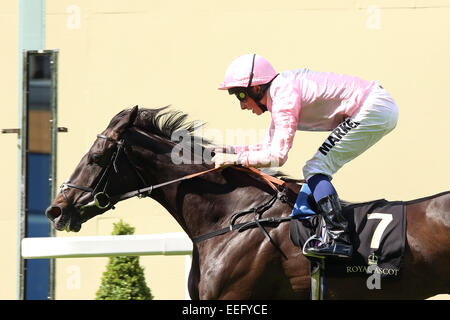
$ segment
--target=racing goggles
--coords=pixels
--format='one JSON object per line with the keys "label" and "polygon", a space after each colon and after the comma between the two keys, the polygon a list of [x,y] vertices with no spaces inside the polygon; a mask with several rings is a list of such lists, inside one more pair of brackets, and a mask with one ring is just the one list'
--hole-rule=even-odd
{"label": "racing goggles", "polygon": [[244,101],[247,99],[248,95],[246,88],[236,87],[228,90],[228,91],[230,95],[233,94],[234,94],[240,102]]}

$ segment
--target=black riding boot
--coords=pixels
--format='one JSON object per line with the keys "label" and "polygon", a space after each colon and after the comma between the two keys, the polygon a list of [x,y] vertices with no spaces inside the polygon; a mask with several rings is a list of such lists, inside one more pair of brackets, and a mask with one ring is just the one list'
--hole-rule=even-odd
{"label": "black riding boot", "polygon": [[348,227],[348,223],[342,214],[342,211],[338,196],[336,194],[330,195],[319,200],[318,203],[320,209],[326,225],[328,241],[307,249],[305,251],[309,253],[322,256],[326,256],[351,257],[353,250],[349,235]]}

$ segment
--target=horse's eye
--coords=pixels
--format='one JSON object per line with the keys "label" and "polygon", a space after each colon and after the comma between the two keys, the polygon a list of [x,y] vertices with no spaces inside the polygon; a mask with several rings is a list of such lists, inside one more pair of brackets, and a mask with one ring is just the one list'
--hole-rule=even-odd
{"label": "horse's eye", "polygon": [[99,153],[93,153],[89,155],[88,160],[90,164],[93,163],[97,164],[101,164],[102,155]]}

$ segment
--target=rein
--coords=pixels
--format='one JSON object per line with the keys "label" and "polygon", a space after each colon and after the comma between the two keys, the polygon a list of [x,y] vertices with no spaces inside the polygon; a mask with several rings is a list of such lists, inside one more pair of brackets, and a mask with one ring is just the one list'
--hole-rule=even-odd
{"label": "rein", "polygon": [[192,174],[188,175],[156,185],[151,185],[148,187],[131,191],[127,193],[113,197],[112,198],[113,201],[116,202],[122,201],[136,196],[140,198],[142,198],[146,196],[149,196],[153,190],[161,187],[181,181],[190,179],[207,173],[219,170],[223,168],[215,168],[211,169]]}
{"label": "rein", "polygon": [[[156,185],[151,185],[145,188],[135,190],[112,198],[112,200],[122,201],[130,198],[135,196],[142,197],[148,196],[155,189],[174,183],[181,181],[190,179],[210,172],[222,170],[225,167],[218,167],[214,168],[188,175]],[[288,187],[287,186],[286,182],[282,180],[266,174],[261,171],[257,169],[252,167],[230,166],[233,169],[249,173],[255,174],[259,176],[276,192],[280,192],[275,185],[276,184],[284,188]]]}
{"label": "rein", "polygon": [[[110,197],[106,192],[109,182],[109,178],[106,182],[102,192],[97,192],[103,181],[113,167],[116,173],[118,173],[116,162],[125,145],[124,140],[117,140],[98,133],[97,137],[114,143],[117,145],[117,149],[112,156],[110,162],[105,170],[96,186],[93,188],[78,185],[68,182],[63,183],[60,188],[62,194],[66,201],[71,205],[73,205],[66,195],[65,191],[69,188],[73,188],[93,194],[94,199],[92,202],[80,207],[81,209],[93,206],[96,206],[101,209],[105,209],[109,207],[115,208],[111,203],[116,203],[136,196],[142,198],[150,195],[154,189],[155,189],[181,181],[191,179],[198,176],[223,169],[223,167],[214,168],[188,175],[162,183],[134,190],[123,194]],[[275,184],[280,186],[286,189],[286,182],[282,180],[266,174],[255,168],[251,167],[231,166],[234,169],[245,172],[255,174],[261,177],[272,189],[278,193],[280,192]],[[135,171],[144,185],[148,185],[142,175],[135,169]],[[127,159],[134,169],[135,167],[127,155]]]}

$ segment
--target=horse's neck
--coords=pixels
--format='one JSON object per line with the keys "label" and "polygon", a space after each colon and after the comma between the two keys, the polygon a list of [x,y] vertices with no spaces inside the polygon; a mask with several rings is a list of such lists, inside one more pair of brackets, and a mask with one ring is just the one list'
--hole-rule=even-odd
{"label": "horse's neck", "polygon": [[[185,180],[164,186],[153,191],[152,198],[159,202],[176,220],[189,236],[194,237],[224,226],[228,223],[233,212],[253,207],[257,205],[266,198],[267,194],[273,192],[264,182],[258,182],[244,173],[234,170],[226,169],[220,172],[211,172],[192,179]],[[206,170],[211,168],[201,164],[175,164],[171,158],[171,151],[167,152],[161,152],[152,156],[143,154],[142,158],[149,158],[145,163],[143,172],[148,180],[153,186]],[[152,135],[151,139],[145,139],[146,143],[141,146],[147,150],[153,150],[164,145],[164,141],[156,141]]]}

